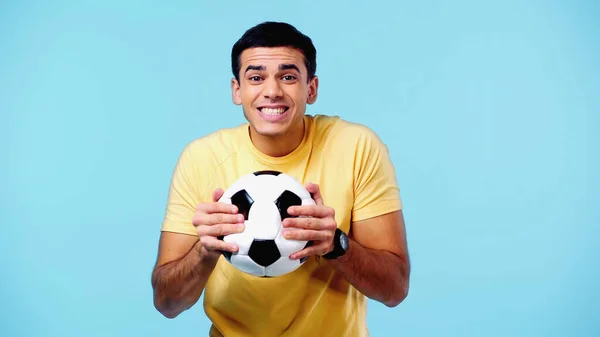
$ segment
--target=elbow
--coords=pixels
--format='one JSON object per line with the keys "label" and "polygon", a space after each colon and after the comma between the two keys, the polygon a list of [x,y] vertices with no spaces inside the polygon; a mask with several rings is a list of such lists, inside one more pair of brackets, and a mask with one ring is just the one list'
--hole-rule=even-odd
{"label": "elbow", "polygon": [[155,308],[160,314],[169,319],[172,319],[174,318],[179,314],[169,308],[163,303],[156,298],[155,298],[153,303]]}
{"label": "elbow", "polygon": [[182,311],[173,310],[173,308],[170,308],[155,301],[154,305],[157,311],[165,317],[169,319],[173,319],[177,317],[181,312]]}
{"label": "elbow", "polygon": [[154,278],[152,283],[153,289],[153,303],[154,307],[160,314],[169,319],[173,319],[183,312],[180,305],[181,301],[177,298],[169,297],[170,295],[164,292],[163,287],[158,287]]}
{"label": "elbow", "polygon": [[407,298],[408,294],[408,286],[400,286],[398,290],[394,292],[391,296],[382,303],[389,308],[393,308],[399,305],[400,304]]}
{"label": "elbow", "polygon": [[384,302],[384,305],[389,308],[393,308],[397,306],[402,302],[400,301],[386,301],[388,302]]}
{"label": "elbow", "polygon": [[395,283],[392,292],[391,290],[387,299],[383,302],[387,307],[392,308],[396,307],[400,304],[407,298],[409,291],[409,277],[410,273],[408,268],[408,266]]}
{"label": "elbow", "polygon": [[173,319],[183,312],[183,310],[177,306],[175,301],[168,299],[163,296],[161,296],[155,292],[154,299],[153,303],[156,310],[165,317],[169,319]]}
{"label": "elbow", "polygon": [[159,311],[162,315],[168,319],[173,319],[177,317],[179,313],[172,311],[160,311],[159,309]]}
{"label": "elbow", "polygon": [[408,295],[408,291],[404,291],[406,292],[402,292],[399,294],[389,298],[387,301],[383,302],[388,308],[393,308],[397,306],[403,302],[406,298]]}

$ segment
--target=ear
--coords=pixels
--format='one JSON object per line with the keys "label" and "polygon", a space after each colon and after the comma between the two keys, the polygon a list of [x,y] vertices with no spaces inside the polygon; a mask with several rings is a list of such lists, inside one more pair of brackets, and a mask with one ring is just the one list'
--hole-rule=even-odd
{"label": "ear", "polygon": [[242,103],[240,92],[240,87],[239,83],[234,76],[231,81],[232,97],[233,103],[236,105],[241,105]]}
{"label": "ear", "polygon": [[316,102],[318,95],[318,88],[319,80],[317,76],[315,75],[310,81],[308,85],[308,91],[307,104],[312,104]]}

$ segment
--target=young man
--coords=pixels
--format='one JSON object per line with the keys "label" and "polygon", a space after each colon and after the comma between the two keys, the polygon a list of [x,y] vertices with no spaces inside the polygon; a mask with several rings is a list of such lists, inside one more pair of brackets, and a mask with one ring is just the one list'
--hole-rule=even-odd
{"label": "young man", "polygon": [[[367,336],[366,315],[366,299],[370,298],[391,307],[398,305],[408,294],[410,269],[401,201],[394,169],[385,146],[373,131],[364,126],[331,116],[305,114],[306,105],[317,100],[316,51],[310,39],[286,23],[266,22],[247,30],[232,48],[232,95],[234,104],[241,105],[248,124],[221,130],[193,141],[185,147],[174,170],[161,234],[157,261],[152,278],[155,308],[170,319],[195,305],[204,290],[204,310],[213,323],[209,336]],[[312,193],[317,205],[289,208],[289,214],[307,216],[286,219],[284,232],[286,238],[315,241],[313,245],[291,255],[295,259],[308,257],[307,261],[294,272],[276,278],[258,278],[239,271],[222,257],[221,251],[237,252],[237,246],[218,240],[219,236],[243,231],[243,215],[237,214],[234,206],[217,202],[225,189],[242,175],[260,170],[277,170],[295,177]]]}

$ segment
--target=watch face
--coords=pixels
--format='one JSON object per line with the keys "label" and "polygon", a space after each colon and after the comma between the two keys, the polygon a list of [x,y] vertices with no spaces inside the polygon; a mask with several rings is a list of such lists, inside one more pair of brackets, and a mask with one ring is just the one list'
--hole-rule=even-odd
{"label": "watch face", "polygon": [[340,244],[344,251],[346,251],[347,250],[349,245],[348,238],[345,234],[342,233],[342,235],[340,235]]}

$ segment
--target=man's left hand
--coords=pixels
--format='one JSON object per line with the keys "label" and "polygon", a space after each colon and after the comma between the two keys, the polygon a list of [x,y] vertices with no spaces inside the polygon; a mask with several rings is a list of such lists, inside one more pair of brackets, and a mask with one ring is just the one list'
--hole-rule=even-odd
{"label": "man's left hand", "polygon": [[283,224],[284,229],[283,234],[286,239],[306,241],[313,241],[312,245],[300,251],[294,253],[289,257],[292,259],[298,259],[315,254],[316,255],[324,255],[333,250],[333,239],[337,225],[335,218],[335,213],[333,208],[325,206],[318,185],[311,183],[307,183],[306,188],[311,194],[316,205],[292,206],[288,208],[288,214],[298,217],[284,219]]}

